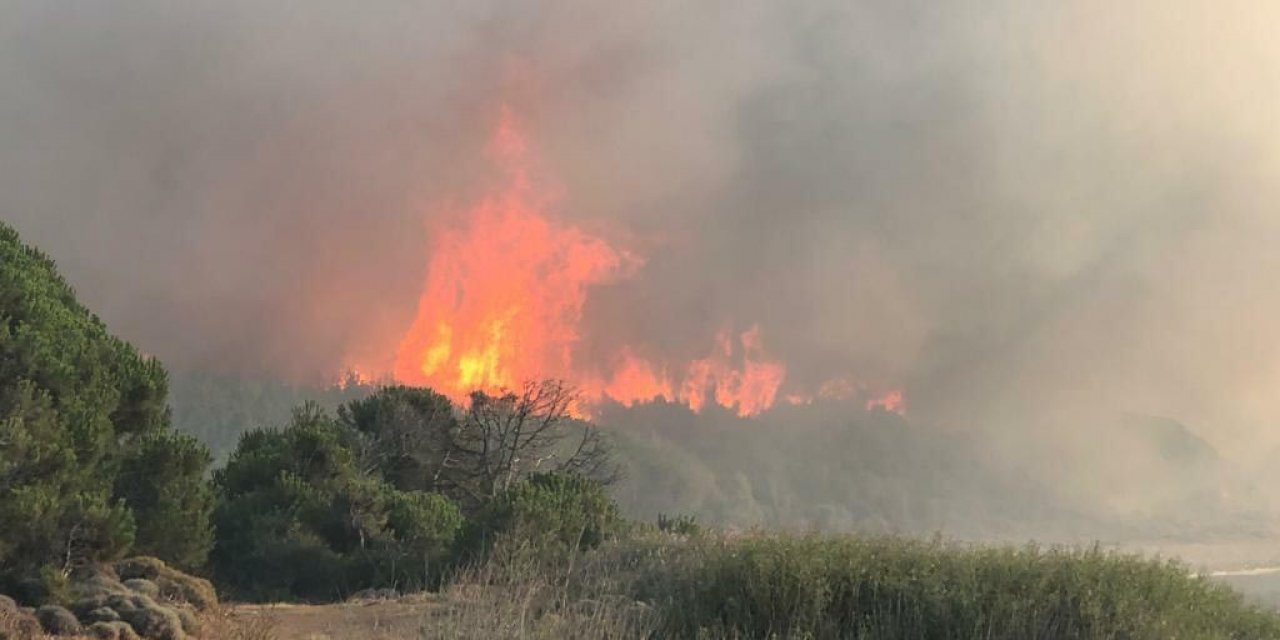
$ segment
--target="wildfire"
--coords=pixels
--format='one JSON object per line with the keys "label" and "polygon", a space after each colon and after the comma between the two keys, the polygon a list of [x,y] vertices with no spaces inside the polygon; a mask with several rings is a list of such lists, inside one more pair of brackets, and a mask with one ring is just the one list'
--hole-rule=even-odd
{"label": "wildfire", "polygon": [[[879,392],[874,392],[865,385],[857,383],[845,378],[836,378],[827,381],[820,386],[816,399],[840,401],[856,400],[861,402],[866,411],[882,411],[904,415],[906,410],[903,392],[897,389]],[[811,405],[815,400],[815,396],[803,393],[791,393],[784,398],[789,405]]]}
{"label": "wildfire", "polygon": [[893,390],[867,400],[864,407],[869,411],[878,410],[901,414],[905,413],[905,409],[903,395],[900,390]]}
{"label": "wildfire", "polygon": [[572,349],[579,338],[578,326],[589,288],[622,275],[628,262],[624,254],[573,226],[554,223],[543,212],[548,199],[534,189],[525,171],[526,143],[507,110],[489,146],[490,155],[505,169],[507,181],[498,192],[485,198],[468,212],[466,227],[442,230],[433,247],[417,315],[396,356],[395,377],[404,383],[428,385],[451,397],[462,398],[474,390],[492,391],[516,387],[528,379],[553,377],[574,380]]}
{"label": "wildfire", "polygon": [[[502,171],[503,181],[465,213],[462,224],[436,231],[416,317],[395,355],[394,376],[400,383],[428,386],[460,402],[475,390],[491,392],[516,388],[527,380],[557,378],[575,384],[589,403],[610,400],[628,406],[659,399],[686,404],[697,412],[712,402],[744,416],[756,415],[773,405],[786,376],[786,366],[766,355],[760,328],[754,325],[739,334],[727,329],[716,335],[708,356],[682,364],[642,357],[642,350],[632,345],[617,345],[608,367],[574,361],[584,305],[593,288],[635,275],[644,262],[575,226],[557,220],[546,211],[555,199],[535,186],[527,170],[529,145],[511,111],[505,109],[488,147],[488,155]],[[896,411],[901,405],[900,397],[875,405]]]}

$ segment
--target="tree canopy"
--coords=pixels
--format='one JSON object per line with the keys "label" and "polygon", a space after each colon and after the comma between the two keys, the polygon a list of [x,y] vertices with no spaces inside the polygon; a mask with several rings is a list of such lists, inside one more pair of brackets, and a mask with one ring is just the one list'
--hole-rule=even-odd
{"label": "tree canopy", "polygon": [[81,304],[50,258],[22,242],[16,230],[0,222],[0,568],[0,581],[13,582],[31,578],[41,572],[67,572],[78,564],[116,558],[131,550],[157,554],[182,566],[202,565],[211,541],[207,522],[212,498],[203,479],[211,460],[203,445],[170,430],[166,372],[160,364],[109,333],[104,323]]}

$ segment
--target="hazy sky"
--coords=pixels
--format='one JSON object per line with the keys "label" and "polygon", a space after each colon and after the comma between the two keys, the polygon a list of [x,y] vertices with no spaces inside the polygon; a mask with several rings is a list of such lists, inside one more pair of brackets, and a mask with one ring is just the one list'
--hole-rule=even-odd
{"label": "hazy sky", "polygon": [[0,6],[0,216],[54,256],[88,303],[122,334],[175,365],[270,371],[297,377],[333,370],[353,356],[387,351],[412,318],[425,263],[429,216],[474,197],[489,173],[480,150],[503,103],[525,120],[543,174],[563,191],[554,212],[614,241],[642,249],[649,260],[637,277],[594,294],[585,312],[591,333],[641,340],[675,353],[696,352],[719,327],[759,322],[768,348],[788,363],[797,384],[847,374],[879,385],[905,385],[912,414],[938,423],[1068,421],[1098,410],[1153,413],[1185,419],[1223,442],[1276,438],[1270,426],[1280,419],[1280,213],[1274,212],[1280,137],[1280,15],[1265,2],[1174,0],[974,3],[943,0],[676,3],[520,2],[161,2],[63,3],[11,0]]}

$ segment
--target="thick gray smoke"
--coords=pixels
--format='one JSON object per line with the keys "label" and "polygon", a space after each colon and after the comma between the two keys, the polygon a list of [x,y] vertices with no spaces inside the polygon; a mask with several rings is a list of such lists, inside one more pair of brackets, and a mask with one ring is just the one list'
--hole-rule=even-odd
{"label": "thick gray smoke", "polygon": [[386,352],[412,318],[426,259],[426,214],[443,203],[468,201],[486,168],[479,150],[504,101],[523,117],[546,172],[565,189],[556,211],[590,228],[641,244],[649,260],[638,277],[597,293],[587,305],[592,327],[694,354],[725,323],[760,323],[767,348],[789,364],[793,382],[810,386],[836,374],[906,390],[910,416],[937,425],[1036,424],[1067,433],[1098,415],[1122,412],[1171,416],[1195,425],[1219,446],[1265,450],[1280,412],[1280,214],[1273,212],[1280,127],[1280,45],[1269,28],[1280,14],[1255,2],[1144,1],[1124,3],[873,1],[648,3],[148,2],[76,3],[9,0],[0,10],[0,215],[56,258],[90,305],[128,338],[176,365],[304,376],[337,370],[348,358]]}

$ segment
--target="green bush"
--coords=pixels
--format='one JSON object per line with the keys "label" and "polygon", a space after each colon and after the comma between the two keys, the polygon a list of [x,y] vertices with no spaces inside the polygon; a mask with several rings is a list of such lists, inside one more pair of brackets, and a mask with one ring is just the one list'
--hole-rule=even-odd
{"label": "green bush", "polygon": [[619,531],[623,523],[617,507],[602,484],[580,475],[563,473],[535,475],[514,484],[486,504],[478,515],[471,534],[473,545],[484,548],[501,538],[520,541],[536,548],[548,545],[571,549],[592,548]]}
{"label": "green bush", "polygon": [[[238,597],[255,600],[278,599],[330,600],[373,588],[430,589],[467,553],[487,551],[490,542],[502,536],[541,548],[574,549],[595,546],[622,526],[618,511],[601,483],[574,473],[526,476],[512,465],[501,484],[507,488],[489,500],[481,493],[465,491],[466,479],[494,475],[493,459],[466,453],[454,437],[459,426],[449,400],[428,389],[391,387],[340,408],[337,420],[313,404],[301,407],[283,430],[261,429],[247,432],[214,480],[218,503],[214,516],[217,540],[211,556],[216,577]],[[561,444],[562,433],[545,431],[537,442],[549,448]],[[461,511],[457,493],[470,496],[471,511]],[[528,451],[517,448],[504,451],[515,460]],[[467,529],[466,545],[458,544],[462,529]]]}
{"label": "green bush", "polygon": [[362,589],[387,587],[416,589],[434,585],[447,566],[463,519],[456,506],[441,495],[396,490],[376,472],[358,466],[353,433],[314,406],[298,410],[292,423],[283,430],[255,430],[244,435],[225,468],[216,471],[214,482],[219,501],[214,513],[217,541],[211,557],[218,582],[239,597],[254,600],[282,599],[337,600]]}
{"label": "green bush", "polygon": [[977,549],[898,539],[881,539],[769,536],[717,541],[695,547],[696,552],[682,562],[664,564],[641,583],[640,595],[657,604],[663,616],[663,637],[943,639],[952,638],[1023,639],[1162,638],[1280,638],[1280,617],[1245,604],[1241,596],[1225,586],[1192,576],[1182,565],[1093,550],[1077,551],[999,548]]}
{"label": "green bush", "polygon": [[412,563],[424,565],[429,562],[439,560],[448,556],[463,525],[463,517],[456,504],[443,495],[417,492],[404,492],[394,491],[389,494],[387,524],[405,555]]}

